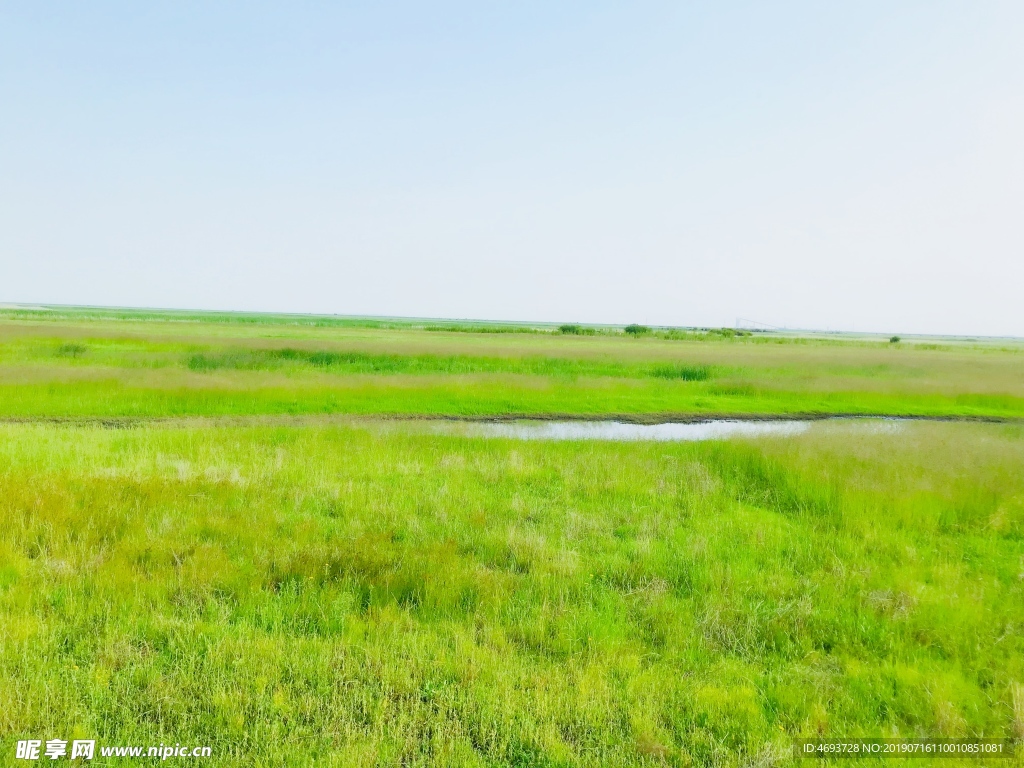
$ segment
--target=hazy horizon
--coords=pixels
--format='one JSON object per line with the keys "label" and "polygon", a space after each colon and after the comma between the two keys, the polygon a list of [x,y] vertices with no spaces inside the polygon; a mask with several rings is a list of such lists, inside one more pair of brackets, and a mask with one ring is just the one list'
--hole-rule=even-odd
{"label": "hazy horizon", "polygon": [[[0,310],[25,311],[58,311],[62,310],[112,312],[226,314],[293,317],[332,318],[343,320],[390,321],[416,323],[448,323],[521,326],[552,326],[574,324],[589,327],[621,328],[631,324],[626,322],[616,323],[588,322],[564,318],[527,320],[521,319],[498,319],[483,317],[433,316],[328,313],[225,309],[217,308],[122,305],[61,304],[0,302]],[[909,337],[925,337],[967,339],[993,339],[1024,340],[1024,336],[1011,335],[917,333],[895,332],[890,330],[860,331],[838,328],[791,327],[771,326],[746,318],[737,318],[737,322],[718,326],[709,325],[655,324],[648,327],[656,329],[703,330],[730,329],[749,331],[807,334],[888,336],[894,333]]]}
{"label": "hazy horizon", "polygon": [[420,318],[731,328],[740,318],[791,330],[1024,337],[1024,216],[1024,5],[1010,2],[868,3],[833,8],[807,2],[698,4],[530,3],[489,9],[466,3],[318,7],[179,4],[154,8],[109,1],[87,7],[56,3],[0,8],[0,289],[0,302]]}

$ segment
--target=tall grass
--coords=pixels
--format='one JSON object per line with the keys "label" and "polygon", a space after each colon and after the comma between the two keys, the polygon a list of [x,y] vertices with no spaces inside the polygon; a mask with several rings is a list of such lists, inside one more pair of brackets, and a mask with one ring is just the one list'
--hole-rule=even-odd
{"label": "tall grass", "polygon": [[822,427],[799,439],[699,444],[520,443],[414,434],[383,428],[148,428],[124,431],[9,425],[0,429],[0,729],[8,739],[71,736],[121,743],[210,743],[218,764],[461,765],[724,765],[785,763],[791,736],[1022,736],[1019,693],[1024,677],[1024,435],[1018,426],[915,425],[894,434]]}
{"label": "tall grass", "polygon": [[216,353],[192,353],[186,357],[188,370],[203,372],[225,369],[242,370],[273,370],[288,366],[306,366],[327,371],[358,374],[447,374],[504,373],[546,376],[642,378],[647,377],[701,381],[709,379],[712,375],[711,366],[689,365],[665,365],[604,360],[571,359],[543,356],[513,358],[491,357],[379,354],[286,348],[275,349],[239,349]]}
{"label": "tall grass", "polygon": [[667,379],[679,379],[685,381],[704,381],[712,377],[712,370],[709,366],[697,365],[683,365],[665,365],[655,366],[650,373],[657,377]]}

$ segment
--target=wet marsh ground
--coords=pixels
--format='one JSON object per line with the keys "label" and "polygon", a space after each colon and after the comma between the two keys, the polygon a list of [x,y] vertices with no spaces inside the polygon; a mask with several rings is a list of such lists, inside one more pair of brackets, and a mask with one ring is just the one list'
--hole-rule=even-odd
{"label": "wet marsh ground", "polygon": [[[519,413],[696,413],[721,401],[765,415],[834,406],[1018,418],[1023,392],[1020,351],[1011,345],[940,344],[938,350],[858,342],[640,339],[363,328],[144,322],[13,320],[0,326],[0,416],[30,421],[0,424],[0,760],[13,762],[13,740],[28,738],[95,738],[106,744],[210,743],[217,765],[323,765],[612,766],[789,764],[794,736],[1024,737],[1024,424],[902,422],[897,430],[825,421],[797,433],[696,442],[547,441],[437,433],[351,414],[512,415]],[[666,378],[649,373],[658,365],[708,369],[708,378]],[[108,416],[125,429],[31,421]]]}

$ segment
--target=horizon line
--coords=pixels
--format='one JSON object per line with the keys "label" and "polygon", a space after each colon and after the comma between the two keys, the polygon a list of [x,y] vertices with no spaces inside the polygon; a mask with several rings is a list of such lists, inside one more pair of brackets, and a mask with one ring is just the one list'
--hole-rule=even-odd
{"label": "horizon line", "polygon": [[[114,312],[118,311],[180,313],[320,318],[325,319],[441,323],[472,323],[497,326],[558,328],[563,325],[576,325],[589,328],[623,329],[634,323],[600,323],[571,320],[503,320],[467,317],[438,317],[391,315],[354,315],[335,313],[294,312],[286,311],[194,308],[45,303],[36,302],[28,303],[7,301],[0,303],[0,312],[15,311],[86,310]],[[707,331],[718,330],[730,330],[761,334],[820,334],[834,336],[874,337],[969,340],[1001,340],[1024,341],[1024,337],[1011,335],[912,333],[897,331],[863,331],[775,326],[737,317],[737,324],[733,326],[637,324],[655,330]],[[762,327],[743,327],[739,323],[743,320]]]}

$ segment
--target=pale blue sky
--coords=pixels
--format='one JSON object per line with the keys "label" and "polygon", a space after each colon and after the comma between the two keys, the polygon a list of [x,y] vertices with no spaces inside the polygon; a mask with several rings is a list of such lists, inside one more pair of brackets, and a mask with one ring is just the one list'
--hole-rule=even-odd
{"label": "pale blue sky", "polygon": [[441,3],[0,3],[0,301],[536,320],[731,326],[739,316],[778,326],[863,330],[1024,335],[1024,2],[971,2]]}

